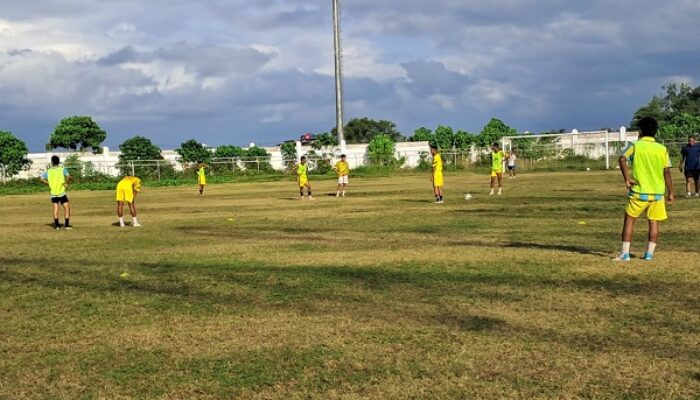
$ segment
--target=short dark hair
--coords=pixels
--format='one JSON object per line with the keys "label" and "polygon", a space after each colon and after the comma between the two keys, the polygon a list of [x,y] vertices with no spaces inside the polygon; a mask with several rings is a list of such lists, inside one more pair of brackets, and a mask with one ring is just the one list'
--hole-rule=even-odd
{"label": "short dark hair", "polygon": [[492,147],[500,147],[499,143],[495,142],[492,144]]}
{"label": "short dark hair", "polygon": [[658,124],[657,120],[651,117],[644,117],[638,121],[637,125],[638,125],[641,131],[641,136],[648,136],[652,137],[655,136],[658,130]]}
{"label": "short dark hair", "polygon": [[692,134],[688,136],[689,141],[690,139],[694,139],[697,140],[698,136],[697,134]]}
{"label": "short dark hair", "polygon": [[431,149],[433,149],[437,150],[438,148],[437,144],[432,143],[432,144],[429,145]]}
{"label": "short dark hair", "polygon": [[57,156],[55,155],[51,157],[51,162],[53,166],[58,166],[60,163],[60,158]]}
{"label": "short dark hair", "polygon": [[344,154],[340,154],[342,155],[339,157],[343,158],[348,157]]}
{"label": "short dark hair", "polygon": [[305,155],[304,157],[303,155],[300,159],[301,161],[305,161],[306,159]]}

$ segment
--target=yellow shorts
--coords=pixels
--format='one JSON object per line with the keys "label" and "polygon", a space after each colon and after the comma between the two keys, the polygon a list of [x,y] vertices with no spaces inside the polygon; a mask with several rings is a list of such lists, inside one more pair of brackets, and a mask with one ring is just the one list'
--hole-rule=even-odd
{"label": "yellow shorts", "polygon": [[626,209],[626,213],[631,217],[638,218],[646,211],[646,215],[649,220],[658,221],[662,221],[668,218],[665,205],[665,201],[664,199],[653,201],[641,200],[634,197],[630,197],[629,202]]}
{"label": "yellow shorts", "polygon": [[133,203],[134,199],[134,195],[133,188],[131,182],[122,183],[118,184],[116,191],[116,200],[119,202]]}
{"label": "yellow shorts", "polygon": [[500,170],[492,170],[490,176],[492,177],[496,177],[503,174],[503,170],[502,169]]}
{"label": "yellow shorts", "polygon": [[198,184],[201,185],[206,185],[206,177],[203,176],[199,176],[198,179]]}
{"label": "yellow shorts", "polygon": [[305,187],[308,183],[308,178],[303,176],[300,176],[298,182],[300,187]]}
{"label": "yellow shorts", "polygon": [[437,173],[433,175],[433,186],[436,187],[440,187],[444,186],[444,182],[443,175],[442,173]]}

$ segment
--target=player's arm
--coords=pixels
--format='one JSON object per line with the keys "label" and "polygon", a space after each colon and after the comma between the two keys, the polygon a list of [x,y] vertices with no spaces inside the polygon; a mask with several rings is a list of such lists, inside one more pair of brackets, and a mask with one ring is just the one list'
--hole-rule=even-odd
{"label": "player's arm", "polygon": [[39,176],[39,180],[44,184],[49,185],[48,179],[48,175],[47,173],[43,173],[43,174]]}
{"label": "player's arm", "polygon": [[674,196],[674,192],[672,180],[671,169],[670,167],[664,169],[664,178],[667,194],[667,201],[669,205],[673,205],[675,201]]}
{"label": "player's arm", "polygon": [[65,182],[64,186],[67,187],[71,183],[72,179],[72,177],[66,169],[65,171]]}
{"label": "player's arm", "polygon": [[631,188],[635,183],[631,178],[631,176],[626,156],[622,155],[619,159],[619,164],[620,170],[622,174],[625,185],[627,189],[631,189]]}
{"label": "player's arm", "polygon": [[679,170],[682,174],[684,170],[685,161],[686,159],[686,155],[685,152],[681,152],[681,157],[679,166]]}

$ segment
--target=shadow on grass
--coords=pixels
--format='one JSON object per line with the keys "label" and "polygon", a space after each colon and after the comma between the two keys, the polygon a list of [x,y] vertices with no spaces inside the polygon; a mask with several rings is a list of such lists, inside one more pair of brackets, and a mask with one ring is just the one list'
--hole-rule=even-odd
{"label": "shadow on grass", "polygon": [[580,254],[585,255],[607,256],[610,254],[605,252],[593,250],[583,246],[567,245],[545,244],[536,243],[518,242],[512,242],[504,245],[504,247],[520,249],[521,248],[548,250],[560,251]]}

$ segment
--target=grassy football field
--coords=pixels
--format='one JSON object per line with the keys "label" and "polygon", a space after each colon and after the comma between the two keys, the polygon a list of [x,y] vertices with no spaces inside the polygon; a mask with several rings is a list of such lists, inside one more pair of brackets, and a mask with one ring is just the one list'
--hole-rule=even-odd
{"label": "grassy football field", "polygon": [[[117,228],[112,191],[70,192],[75,231],[52,231],[48,195],[1,196],[0,230],[0,399],[377,399],[497,399],[504,398],[697,399],[700,394],[700,266],[699,244],[700,200],[680,198],[663,225],[655,262],[613,263],[626,200],[620,177],[614,172],[525,174],[506,183],[505,195],[488,197],[487,176],[466,173],[446,175],[446,205],[433,205],[428,174],[385,178],[352,179],[347,198],[335,199],[333,181],[313,181],[317,201],[298,201],[295,181],[210,185],[202,198],[193,187],[146,189],[138,197],[140,228]],[[646,220],[639,222],[632,251],[639,257],[645,249]]]}

